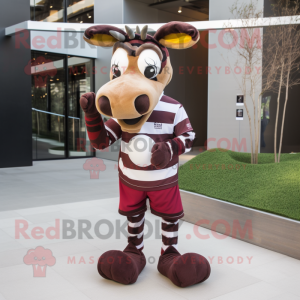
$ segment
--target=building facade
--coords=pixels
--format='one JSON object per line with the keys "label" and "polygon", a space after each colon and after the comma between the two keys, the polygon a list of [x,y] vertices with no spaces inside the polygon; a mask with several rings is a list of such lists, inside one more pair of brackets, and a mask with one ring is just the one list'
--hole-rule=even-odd
{"label": "building facade", "polygon": [[[192,1],[112,0],[108,1],[94,0],[3,0],[0,23],[1,24],[0,57],[2,69],[1,76],[2,90],[0,118],[2,142],[0,149],[0,167],[8,167],[31,166],[33,160],[78,158],[96,155],[103,158],[117,160],[119,144],[114,145],[106,151],[95,153],[89,144],[84,123],[84,117],[79,105],[80,96],[87,92],[96,91],[109,80],[110,62],[112,49],[92,47],[83,41],[82,34],[72,30],[65,32],[59,27],[61,23],[68,23],[71,29],[75,26],[94,24],[148,24],[151,32],[151,24],[179,21],[188,22],[201,21],[228,20],[234,18],[229,8],[235,1],[210,0]],[[230,57],[227,47],[222,46],[222,30],[212,31],[202,30],[200,41],[196,46],[184,51],[170,50],[174,72],[173,79],[165,90],[165,94],[176,99],[184,105],[196,134],[195,146],[212,148],[221,147],[236,151],[250,152],[250,139],[248,118],[243,105],[236,100],[242,93],[233,70],[228,71],[234,64],[234,57]],[[260,146],[261,152],[273,152],[274,117],[276,105],[276,95],[268,94],[263,98]],[[300,147],[300,138],[292,134],[294,128],[300,125],[297,113],[300,101],[296,101],[298,90],[292,92],[286,119],[286,136],[283,146],[283,152],[298,151]],[[10,36],[5,36],[5,28],[28,20],[37,21],[37,30],[26,30]],[[257,9],[263,11],[265,16],[271,16],[269,0],[257,0]],[[45,26],[56,23],[56,31],[44,31],[38,28],[38,24]],[[244,0],[243,4],[251,1]],[[262,60],[258,67],[262,67]]]}

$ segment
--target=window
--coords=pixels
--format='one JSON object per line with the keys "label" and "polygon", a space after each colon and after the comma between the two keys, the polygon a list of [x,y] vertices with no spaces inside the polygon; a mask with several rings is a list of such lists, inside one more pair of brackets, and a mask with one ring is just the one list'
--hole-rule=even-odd
{"label": "window", "polygon": [[64,22],[64,0],[30,0],[31,18],[31,20],[35,21],[52,22]]}
{"label": "window", "polygon": [[81,23],[94,23],[94,0],[30,0],[30,6],[31,20],[35,21],[50,22],[58,22]]}
{"label": "window", "polygon": [[67,22],[72,23],[94,23],[94,0],[69,0],[67,11]]}

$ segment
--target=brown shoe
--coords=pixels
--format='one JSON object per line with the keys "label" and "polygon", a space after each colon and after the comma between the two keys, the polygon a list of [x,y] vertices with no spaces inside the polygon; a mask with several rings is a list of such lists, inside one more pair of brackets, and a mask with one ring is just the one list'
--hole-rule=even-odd
{"label": "brown shoe", "polygon": [[187,287],[205,281],[210,275],[211,270],[210,265],[206,258],[198,254],[194,253],[189,253],[182,255],[172,246],[169,246],[164,253],[160,256],[158,264],[158,271],[163,275],[170,279],[176,286],[181,287]]}
{"label": "brown shoe", "polygon": [[112,280],[124,284],[130,284],[135,283],[139,275],[147,263],[144,255],[142,251],[138,250],[132,243],[129,243],[127,247],[123,251],[113,250],[108,251],[102,254],[98,261],[98,265],[97,266],[99,274],[106,279]]}

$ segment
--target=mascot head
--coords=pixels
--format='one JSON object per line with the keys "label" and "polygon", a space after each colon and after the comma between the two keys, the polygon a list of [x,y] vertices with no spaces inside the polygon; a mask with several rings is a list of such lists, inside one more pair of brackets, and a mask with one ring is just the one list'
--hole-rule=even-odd
{"label": "mascot head", "polygon": [[194,27],[186,23],[180,22],[171,22],[161,26],[154,36],[147,34],[148,25],[141,30],[137,27],[135,32],[127,26],[125,26],[126,32],[116,27],[108,25],[98,25],[90,27],[85,31],[84,40],[90,44],[105,47],[113,47],[113,53],[111,61],[110,76],[110,81],[99,89],[96,96],[96,106],[99,113],[112,117],[117,119],[123,131],[131,133],[135,133],[139,132],[142,126],[147,120],[160,99],[166,85],[170,82],[173,72],[167,48],[178,49],[185,49],[190,47],[197,43],[200,37],[198,30]]}

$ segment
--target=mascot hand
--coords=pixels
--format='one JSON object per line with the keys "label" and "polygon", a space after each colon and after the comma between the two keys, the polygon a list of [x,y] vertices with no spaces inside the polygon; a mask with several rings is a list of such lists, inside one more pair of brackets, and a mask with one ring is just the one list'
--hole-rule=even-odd
{"label": "mascot hand", "polygon": [[161,169],[165,168],[170,161],[171,159],[171,154],[170,147],[164,142],[159,142],[155,144],[154,144],[151,151],[152,155],[151,160],[151,164],[157,168],[157,169]]}
{"label": "mascot hand", "polygon": [[81,96],[80,101],[80,105],[82,109],[85,113],[85,115],[90,117],[99,115],[99,113],[97,110],[95,103],[95,93],[91,92],[90,92]]}

